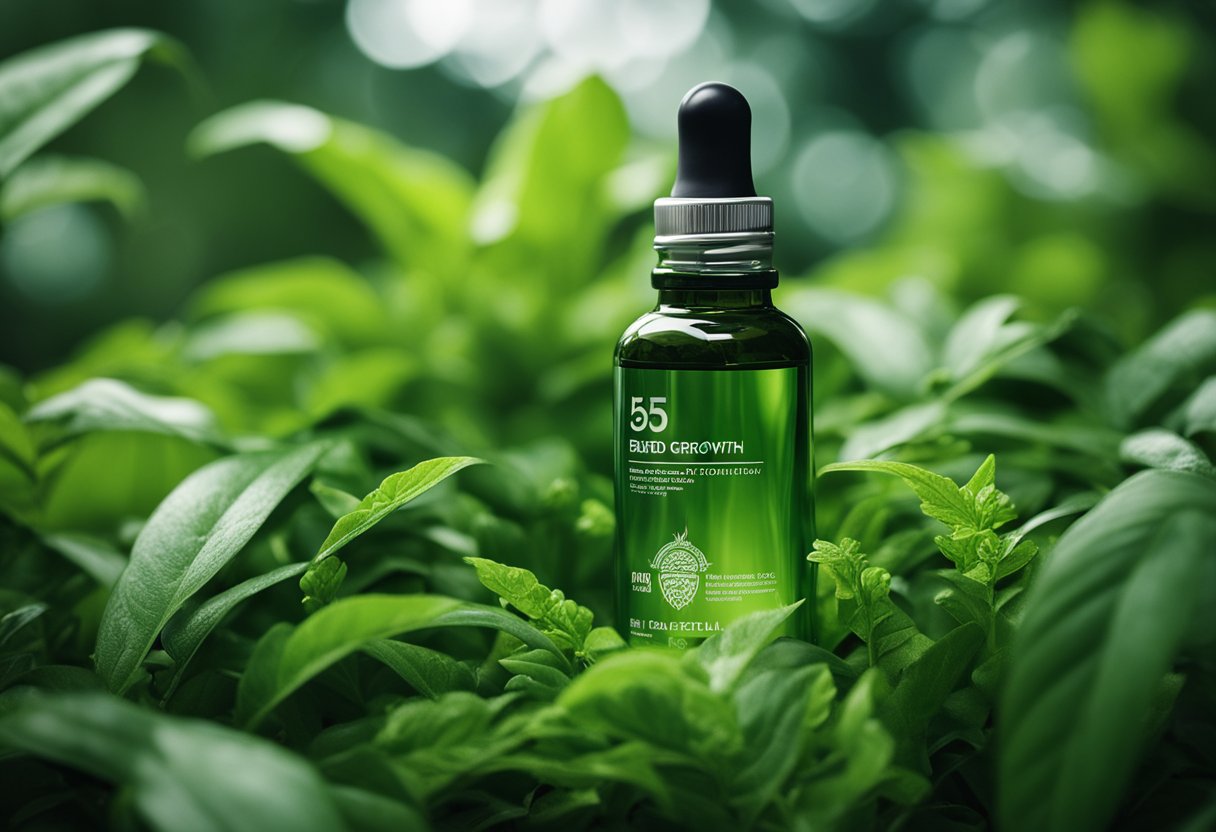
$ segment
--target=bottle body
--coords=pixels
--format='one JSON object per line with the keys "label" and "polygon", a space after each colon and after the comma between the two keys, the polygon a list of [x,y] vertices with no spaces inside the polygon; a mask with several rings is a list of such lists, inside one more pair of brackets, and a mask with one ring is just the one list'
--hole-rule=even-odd
{"label": "bottle body", "polygon": [[[799,325],[772,306],[769,288],[755,288],[754,275],[732,284],[731,279],[688,280],[656,271],[656,283],[661,289],[658,307],[629,327],[617,346],[614,371],[614,444],[617,516],[616,579],[618,629],[634,645],[692,646],[748,613],[778,607],[812,596],[813,572],[805,557],[814,534],[811,486],[810,346]],[[813,636],[809,603],[788,619],[785,634],[805,638]]]}

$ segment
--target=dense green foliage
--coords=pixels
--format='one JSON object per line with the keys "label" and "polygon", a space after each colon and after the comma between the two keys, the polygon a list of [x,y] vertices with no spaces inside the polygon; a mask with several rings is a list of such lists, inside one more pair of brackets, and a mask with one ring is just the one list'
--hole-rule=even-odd
{"label": "dense green foliage", "polygon": [[[820,470],[817,598],[818,644],[773,637],[792,607],[752,616],[685,653],[626,649],[610,622],[609,347],[623,323],[648,303],[649,239],[624,223],[653,197],[612,187],[628,155],[629,129],[614,93],[594,78],[511,122],[481,183],[447,160],[306,107],[263,101],[220,113],[197,127],[189,147],[200,158],[268,143],[342,201],[384,249],[384,261],[366,274],[321,256],[254,267],[204,284],[172,324],[119,323],[66,364],[32,378],[0,373],[0,810],[12,828],[294,829],[673,828],[718,829],[1204,829],[1216,811],[1216,620],[1216,312],[1196,306],[1128,349],[1090,312],[1029,315],[1022,299],[1000,294],[961,308],[929,279],[902,278],[882,298],[793,283],[778,299],[815,337],[817,452]],[[189,67],[179,46],[148,32],[107,32],[0,65],[0,87],[22,87],[0,110],[0,199],[9,215],[60,200],[123,198],[128,181],[99,162],[77,160],[59,169],[32,153],[119,87],[147,58]],[[501,234],[468,235],[505,209],[517,212]],[[899,259],[908,251],[897,235],[871,257]]]}

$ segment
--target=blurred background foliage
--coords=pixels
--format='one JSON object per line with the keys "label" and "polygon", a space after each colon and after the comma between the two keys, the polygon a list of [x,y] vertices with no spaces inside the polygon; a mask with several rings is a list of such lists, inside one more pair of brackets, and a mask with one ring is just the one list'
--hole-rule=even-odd
{"label": "blurred background foliage", "polygon": [[[638,161],[615,182],[626,203],[605,218],[571,217],[570,233],[613,232],[609,253],[618,253],[646,223],[648,202],[668,184],[676,102],[693,82],[715,77],[738,85],[753,101],[758,186],[778,200],[779,264],[787,277],[878,294],[899,277],[917,273],[964,300],[1011,290],[1046,314],[1076,303],[1103,310],[1125,338],[1139,338],[1211,286],[1216,250],[1210,230],[1216,198],[1211,4],[970,0],[764,0],[760,2],[692,0],[383,0],[172,3],[56,0],[48,5],[11,1],[0,6],[0,56],[110,26],[144,25],[180,39],[197,61],[205,90],[159,68],[143,71],[112,101],[54,143],[54,153],[103,158],[134,174],[114,206],[60,205],[7,223],[0,251],[0,360],[29,371],[57,364],[88,335],[132,313],[158,322],[177,312],[192,289],[232,269],[304,255],[327,254],[363,271],[379,267],[383,250],[337,198],[265,149],[199,162],[183,152],[189,131],[208,113],[258,98],[291,101],[381,130],[412,147],[437,152],[475,180],[492,170],[496,139],[515,111],[562,94],[586,75],[599,74],[622,101],[628,124],[608,123],[614,103],[592,123],[561,126],[568,151],[608,167]],[[567,247],[502,265],[502,285],[525,283],[524,271],[564,269],[564,289],[596,280],[599,253],[572,244],[581,258],[560,264]],[[473,227],[483,239],[500,232],[504,215],[487,206]]]}
{"label": "blurred background foliage", "polygon": [[[674,106],[692,83],[715,77],[738,85],[753,102],[757,186],[777,200],[781,303],[816,336],[816,401],[825,463],[847,439],[849,456],[873,455],[948,427],[944,408],[998,373],[1042,386],[1011,394],[1039,422],[1076,403],[1091,414],[1103,406],[1085,379],[1189,306],[1213,304],[1216,112],[1210,5],[1181,3],[814,0],[710,3],[706,0],[352,0],[341,2],[88,3],[59,0],[48,7],[0,6],[0,54],[8,56],[81,33],[134,24],[167,33],[129,83],[9,176],[0,195],[0,361],[10,367],[3,393],[14,414],[101,375],[202,404],[198,418],[226,437],[283,436],[356,408],[382,408],[419,416],[462,449],[532,445],[527,459],[550,458],[551,472],[608,473],[610,347],[622,327],[652,302],[649,203],[667,189],[674,169]],[[166,475],[131,478],[146,497],[101,510],[96,521],[143,511],[207,454],[195,441],[166,436],[183,460],[140,446],[147,460],[84,444],[65,467],[119,458]],[[59,476],[46,511],[100,510],[97,495],[81,503]],[[1060,337],[1069,367],[1037,348]],[[967,331],[950,333],[959,311],[974,306]]]}

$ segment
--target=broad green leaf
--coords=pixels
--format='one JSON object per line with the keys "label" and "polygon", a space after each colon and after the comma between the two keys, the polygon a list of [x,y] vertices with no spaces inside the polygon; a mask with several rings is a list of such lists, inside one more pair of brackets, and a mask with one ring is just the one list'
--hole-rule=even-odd
{"label": "broad green leaf", "polygon": [[1211,603],[1205,582],[1196,579],[1216,545],[1216,482],[1192,473],[1149,469],[1124,482],[1064,533],[1027,593],[1021,625],[1016,635],[999,713],[1000,752],[998,771],[999,816],[1008,829],[1093,830],[1104,828],[1118,807],[1125,783],[1136,765],[1152,700],[1201,604]]}
{"label": "broad green leaf", "polygon": [[389,713],[386,723],[375,740],[376,747],[389,753],[395,775],[407,784],[411,793],[425,797],[445,788],[458,778],[492,766],[497,758],[521,745],[528,737],[524,732],[495,725],[496,719],[513,697],[486,699],[467,692],[458,691],[445,694],[437,699],[413,698],[398,706]]}
{"label": "broad green leaf", "polygon": [[[473,208],[470,229],[474,241],[489,247],[490,262],[500,273],[515,271],[534,282],[542,274],[548,286],[584,282],[600,264],[606,239],[621,211],[611,193],[611,175],[618,168],[630,138],[628,118],[620,98],[604,80],[590,76],[559,97],[529,107],[513,120],[492,148]],[[574,134],[582,138],[576,143],[569,140]]]}
{"label": "broad green leaf", "polygon": [[0,401],[0,461],[13,465],[24,477],[32,482],[37,479],[36,463],[37,452],[25,426],[17,415],[4,403]]}
{"label": "broad green leaf", "polygon": [[344,408],[389,408],[405,386],[419,375],[419,365],[407,354],[395,347],[383,347],[352,352],[327,364],[308,388],[304,398],[309,412],[319,419]]}
{"label": "broad green leaf", "polygon": [[541,701],[552,701],[570,682],[569,667],[562,659],[544,649],[534,649],[517,653],[499,660],[499,664],[513,675],[504,688],[509,692],[520,691],[531,695]]}
{"label": "broad green leaf", "polygon": [[467,172],[442,155],[398,144],[393,138],[361,125],[337,119],[308,107],[272,101],[246,103],[214,116],[198,126],[189,139],[191,153],[203,157],[262,142],[294,157],[302,167],[329,189],[370,228],[384,248],[403,268],[453,276],[466,260],[469,246],[467,228],[473,185]]}
{"label": "broad green leaf", "polygon": [[1177,318],[1136,349],[1119,360],[1106,375],[1107,402],[1114,423],[1121,428],[1130,428],[1176,384],[1193,377],[1195,382],[1216,370],[1216,310],[1196,309]]}
{"label": "broad green leaf", "polygon": [[1106,460],[1116,455],[1121,433],[1101,425],[1078,421],[1049,421],[1036,414],[1025,416],[1015,411],[986,407],[974,410],[953,408],[941,427],[951,434],[967,437],[996,437],[1020,444],[1037,443]]}
{"label": "broad green leaf", "polygon": [[948,415],[947,404],[941,400],[910,405],[881,418],[858,425],[849,431],[846,441],[841,447],[839,455],[842,459],[858,459],[875,457],[897,446],[925,438],[929,435],[939,432]]}
{"label": "broad green leaf", "polygon": [[341,828],[341,820],[319,774],[303,758],[262,739],[215,724],[166,716],[105,694],[63,694],[51,696],[33,695],[23,698],[13,710],[0,719],[0,745],[72,768],[123,788],[142,821],[157,830],[218,829],[263,832],[269,828],[327,831]]}
{"label": "broad green leaf", "polygon": [[334,554],[354,539],[369,530],[386,517],[455,473],[482,461],[471,457],[441,457],[422,462],[407,470],[389,476],[377,488],[362,499],[357,508],[341,518],[336,522],[314,558],[314,563]]}
{"label": "broad green leaf", "polygon": [[947,401],[954,401],[977,389],[993,377],[1000,375],[1007,365],[1059,337],[1074,325],[1078,314],[1072,310],[1066,310],[1055,320],[1047,324],[1013,323],[1007,324],[1000,329],[980,360],[942,394],[942,398]]}
{"label": "broad green leaf", "polygon": [[695,759],[733,753],[742,747],[742,738],[733,707],[686,671],[674,653],[635,649],[614,654],[597,663],[575,679],[557,700],[557,704],[568,712],[585,728],[619,740],[639,740],[664,749],[689,755]]}
{"label": "broad green leaf", "polygon": [[584,642],[584,647],[588,660],[596,661],[614,652],[627,647],[626,643],[614,627],[602,626],[593,628],[588,634]]}
{"label": "broad green leaf", "polygon": [[807,743],[808,735],[828,719],[836,692],[831,673],[824,665],[813,665],[792,670],[771,670],[749,676],[733,696],[744,740],[743,760],[734,773],[732,779],[733,802],[750,818],[756,817],[783,788]]}
{"label": "broad green leaf", "polygon": [[220,456],[216,447],[169,435],[142,432],[101,430],[77,438],[44,454],[41,461],[40,500],[35,525],[44,532],[73,531],[107,536],[130,519],[147,517],[188,476]]}
{"label": "broad green leaf", "polygon": [[473,691],[476,685],[476,679],[469,667],[441,652],[417,645],[386,639],[369,642],[362,648],[363,652],[390,668],[420,693],[433,699],[452,691]]}
{"label": "broad green leaf", "polygon": [[344,822],[344,828],[354,832],[427,832],[430,828],[423,815],[413,808],[399,801],[365,789],[329,783],[328,788],[329,794]]}
{"label": "broad green leaf", "polygon": [[999,345],[1002,327],[1009,318],[1022,304],[1018,298],[1008,295],[996,295],[978,302],[961,315],[948,335],[943,348],[943,358],[945,365],[955,379],[960,379],[978,367],[992,350]]}
{"label": "broad green leaf", "polygon": [[563,646],[581,656],[584,652],[586,639],[592,629],[593,615],[591,611],[566,598],[563,592],[542,585],[531,571],[498,563],[484,558],[468,557],[463,559],[475,568],[478,579],[485,587],[499,596],[502,601],[509,604],[537,623],[540,629]]}
{"label": "broad green leaf", "polygon": [[947,697],[959,683],[985,639],[986,628],[974,623],[964,623],[938,640],[904,671],[890,696],[881,703],[879,714],[897,743],[897,759],[928,774],[930,769],[925,743],[925,734],[931,719],[937,715]]}
{"label": "broad green leaf", "polygon": [[932,368],[933,362],[930,348],[922,332],[910,321],[886,305],[874,300],[834,290],[818,289],[802,289],[785,295],[782,307],[800,322],[811,334],[826,337],[842,352],[859,375],[872,387],[904,400],[916,397],[922,381]]}
{"label": "broad green leaf", "polygon": [[53,443],[96,431],[127,431],[162,434],[207,444],[224,445],[217,430],[215,417],[205,405],[192,399],[151,395],[140,391],[123,382],[111,379],[98,378],[87,381],[71,390],[49,398],[32,407],[25,416],[27,423],[55,423],[62,431],[53,438]]}
{"label": "broad green leaf", "polygon": [[1188,399],[1184,405],[1182,413],[1182,432],[1189,437],[1205,432],[1216,433],[1216,375],[1208,377]]}
{"label": "broad green leaf", "polygon": [[501,771],[520,771],[525,772],[543,783],[564,788],[600,788],[606,781],[630,784],[652,794],[666,810],[670,805],[670,796],[663,777],[655,768],[662,759],[653,746],[634,741],[616,744],[605,750],[569,756],[529,751],[516,751],[505,754],[478,769],[482,773]]}
{"label": "broad green leaf", "polygon": [[99,626],[95,656],[98,673],[111,691],[122,693],[137,680],[143,659],[171,616],[244,547],[283,498],[307,475],[331,445],[322,441],[287,450],[226,457],[202,468],[183,481],[156,509],[136,539],[129,564],[114,587]]}
{"label": "broad green leaf", "polygon": [[290,578],[302,574],[307,568],[307,563],[296,563],[280,567],[263,574],[248,579],[213,596],[196,608],[188,612],[184,610],[178,612],[166,623],[161,638],[164,649],[174,660],[176,674],[180,674],[204,641],[227,614],[248,598]]}
{"label": "broad green leaf", "polygon": [[110,544],[103,540],[83,534],[67,532],[43,536],[43,542],[90,576],[101,586],[109,588],[114,585],[127,565],[127,558]]}
{"label": "broad green leaf", "polygon": [[725,630],[710,637],[695,652],[696,660],[708,675],[709,686],[712,691],[720,693],[733,687],[755,656],[777,636],[788,618],[802,606],[805,601],[799,600],[793,604],[775,609],[755,612],[729,624]]}
{"label": "broad green leaf", "polygon": [[143,29],[113,29],[80,36],[25,52],[0,63],[0,179],[6,178],[25,159],[76,122],[123,86],[134,74],[143,59],[183,66],[184,54],[180,45],[162,34]]}
{"label": "broad green leaf", "polygon": [[206,282],[189,303],[189,317],[195,320],[252,311],[274,311],[290,313],[327,339],[353,345],[377,342],[388,333],[388,324],[384,302],[366,279],[339,261],[321,257],[306,257],[267,264],[224,274]]}
{"label": "broad green leaf", "polygon": [[182,358],[189,362],[206,362],[227,356],[288,356],[315,353],[322,347],[322,341],[312,329],[292,314],[270,311],[250,311],[211,319],[194,326],[182,348]]}
{"label": "broad green leaf", "polygon": [[314,613],[285,637],[279,630],[264,637],[267,647],[259,645],[247,666],[238,690],[237,722],[249,727],[255,727],[284,699],[316,675],[339,660],[372,642],[420,629],[467,626],[495,628],[508,633],[532,646],[557,652],[557,648],[544,636],[519,618],[503,610],[433,595],[359,595],[342,599]]}
{"label": "broad green leaf", "polygon": [[1124,439],[1119,448],[1119,455],[1123,462],[1146,467],[1186,471],[1216,477],[1216,468],[1201,449],[1193,443],[1173,432],[1162,428],[1151,428],[1134,434]]}
{"label": "broad green leaf", "polygon": [[53,205],[72,202],[108,201],[127,219],[135,217],[144,207],[145,194],[142,183],[134,173],[105,161],[94,159],[43,155],[28,161],[16,169],[0,186],[0,221],[8,222],[22,215]]}

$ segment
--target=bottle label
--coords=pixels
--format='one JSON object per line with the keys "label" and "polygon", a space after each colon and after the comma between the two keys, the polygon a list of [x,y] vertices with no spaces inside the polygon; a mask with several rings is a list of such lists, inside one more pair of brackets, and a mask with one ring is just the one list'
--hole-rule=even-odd
{"label": "bottle label", "polygon": [[[804,597],[808,572],[804,534],[808,468],[806,427],[800,423],[800,389],[797,368],[754,370],[676,370],[616,368],[615,456],[618,533],[618,611],[621,630],[633,645],[692,646],[748,613],[783,606]],[[788,624],[787,634],[803,635],[796,615]]]}

